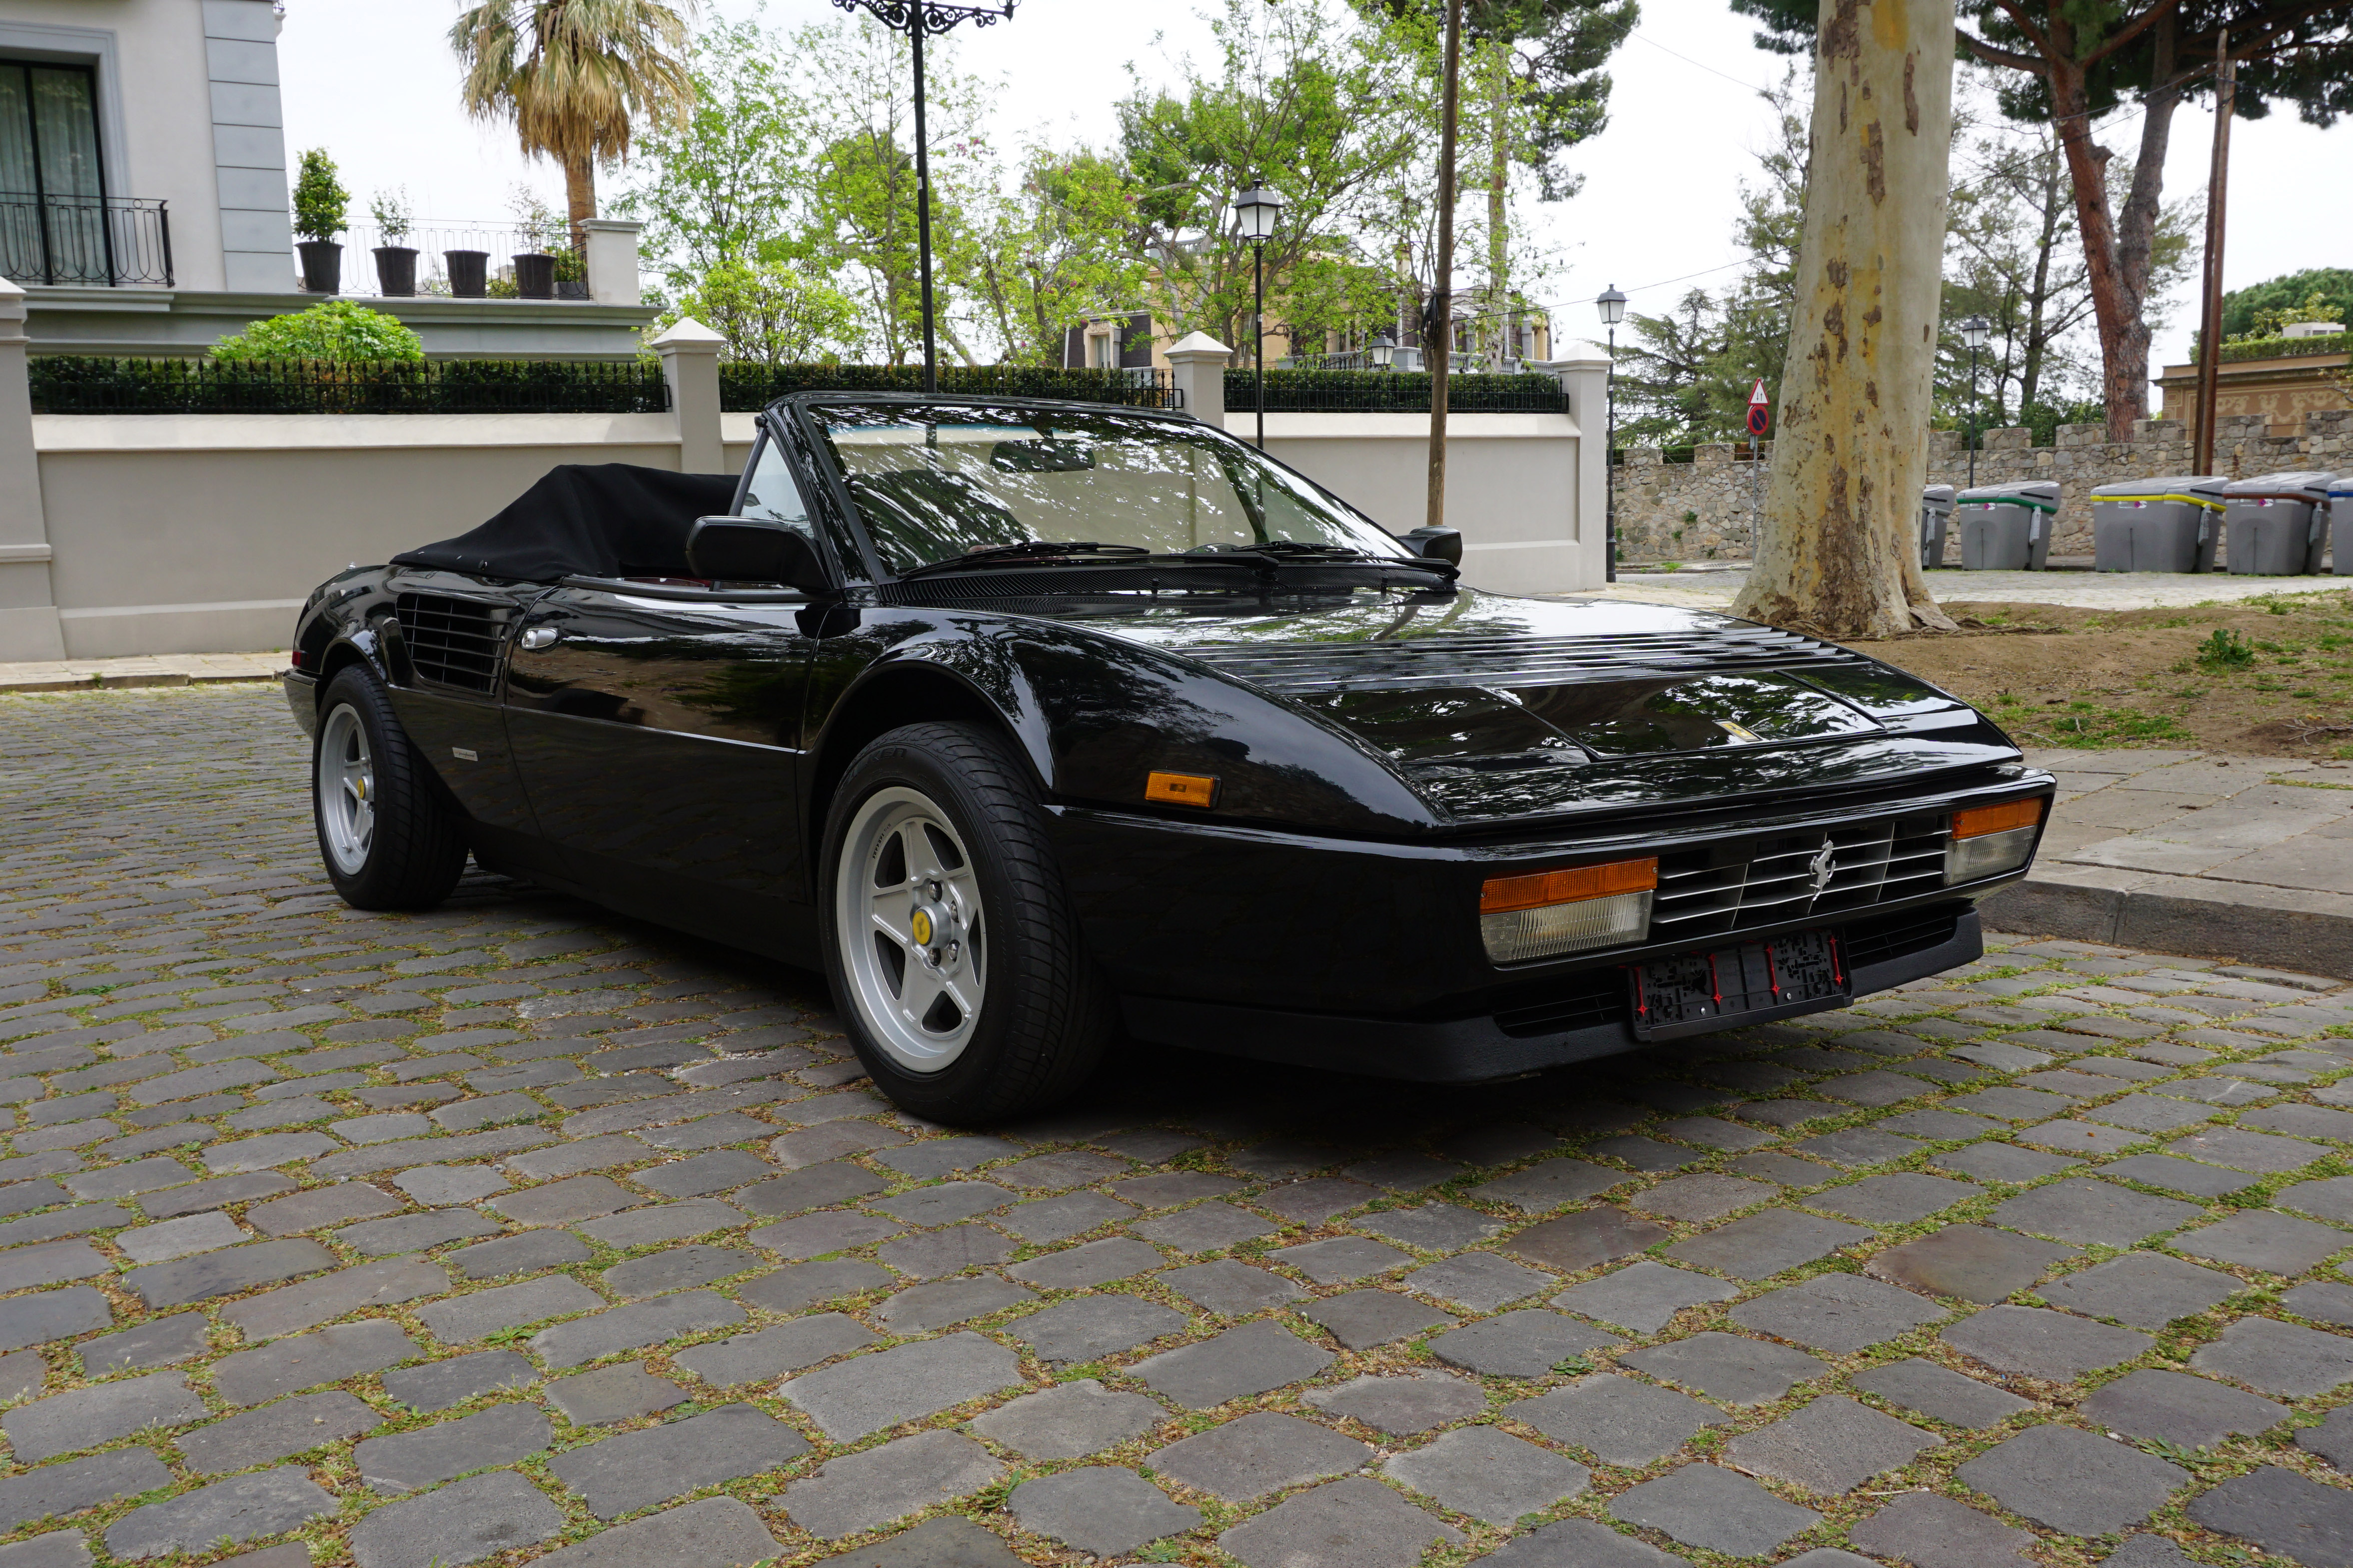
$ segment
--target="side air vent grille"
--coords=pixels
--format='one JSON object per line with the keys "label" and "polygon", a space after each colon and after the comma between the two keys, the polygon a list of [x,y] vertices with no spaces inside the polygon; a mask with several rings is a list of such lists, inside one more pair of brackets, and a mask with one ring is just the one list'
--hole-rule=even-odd
{"label": "side air vent grille", "polygon": [[1549,686],[1764,670],[1863,667],[1867,661],[1841,648],[1794,634],[1758,627],[1687,633],[1578,637],[1431,637],[1403,641],[1208,646],[1187,649],[1190,657],[1266,689],[1290,694],[1362,689],[1395,690],[1475,684],[1491,687]]}
{"label": "side air vent grille", "polygon": [[1662,858],[1651,931],[1653,942],[1691,942],[1782,922],[1843,912],[1936,890],[1942,886],[1947,823],[1942,815],[1923,815],[1731,841]]}
{"label": "side air vent grille", "polygon": [[481,693],[493,692],[511,610],[509,606],[429,594],[401,594],[396,600],[396,612],[410,667],[418,679],[437,685]]}

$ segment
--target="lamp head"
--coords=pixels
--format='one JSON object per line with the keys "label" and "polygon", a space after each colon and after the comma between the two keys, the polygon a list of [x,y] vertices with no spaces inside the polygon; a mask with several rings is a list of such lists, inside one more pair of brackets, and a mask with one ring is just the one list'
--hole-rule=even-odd
{"label": "lamp head", "polygon": [[1275,192],[1261,184],[1254,184],[1233,197],[1231,203],[1242,237],[1252,243],[1262,243],[1271,237],[1285,204]]}
{"label": "lamp head", "polygon": [[1387,331],[1383,331],[1367,345],[1371,362],[1377,368],[1387,369],[1393,365],[1396,349],[1395,342]]}
{"label": "lamp head", "polygon": [[1965,345],[1972,351],[1979,350],[1986,346],[1990,335],[1989,324],[1981,317],[1972,316],[1961,321],[1959,330]]}
{"label": "lamp head", "polygon": [[1608,328],[1613,328],[1622,321],[1626,313],[1627,297],[1612,285],[1597,298],[1595,303],[1601,323]]}

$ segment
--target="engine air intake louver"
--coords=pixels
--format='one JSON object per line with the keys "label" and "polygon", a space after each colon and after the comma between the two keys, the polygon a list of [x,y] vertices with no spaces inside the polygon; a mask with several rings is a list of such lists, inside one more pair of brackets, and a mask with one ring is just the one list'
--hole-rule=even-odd
{"label": "engine air intake louver", "polygon": [[1565,637],[1439,637],[1383,642],[1215,645],[1185,649],[1188,656],[1240,679],[1286,694],[1369,689],[1389,690],[1477,685],[1493,688],[1537,687],[1752,671],[1866,666],[1862,657],[1799,635],[1758,627],[1683,633]]}
{"label": "engine air intake louver", "polygon": [[397,595],[396,613],[411,669],[419,680],[481,694],[494,691],[510,610],[506,605],[441,595],[412,593]]}

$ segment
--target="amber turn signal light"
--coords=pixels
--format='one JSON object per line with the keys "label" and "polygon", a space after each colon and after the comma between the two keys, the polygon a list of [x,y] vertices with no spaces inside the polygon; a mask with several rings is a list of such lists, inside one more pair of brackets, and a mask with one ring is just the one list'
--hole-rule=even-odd
{"label": "amber turn signal light", "polygon": [[1651,890],[1657,887],[1657,858],[1649,858],[1531,875],[1489,879],[1482,885],[1481,913],[1491,914]]}
{"label": "amber turn signal light", "polygon": [[1216,777],[1152,771],[1148,775],[1145,791],[1146,800],[1157,803],[1203,808],[1213,806],[1219,783]]}
{"label": "amber turn signal light", "polygon": [[1967,808],[1954,813],[1950,837],[1957,840],[2035,826],[2042,820],[2043,802],[2039,796],[1995,805]]}

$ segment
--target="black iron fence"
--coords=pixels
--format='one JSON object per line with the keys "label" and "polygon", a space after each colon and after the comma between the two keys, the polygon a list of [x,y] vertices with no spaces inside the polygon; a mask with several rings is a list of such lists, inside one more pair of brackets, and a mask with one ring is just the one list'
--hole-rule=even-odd
{"label": "black iron fence", "polygon": [[[1434,378],[1428,373],[1269,370],[1264,376],[1267,412],[1429,412]],[[1549,375],[1530,374],[1456,374],[1449,376],[1449,410],[1461,413],[1566,412],[1567,397],[1558,380]],[[1259,408],[1256,375],[1249,370],[1228,370],[1223,382],[1228,412],[1254,412]]]}
{"label": "black iron fence", "polygon": [[491,361],[342,363],[313,361],[232,362],[38,356],[30,361],[30,392],[35,413],[60,414],[358,414],[660,413],[670,406],[660,367],[640,362],[609,363]]}
{"label": "black iron fence", "polygon": [[[940,393],[959,395],[1008,395],[1071,399],[1156,408],[1180,408],[1182,400],[1168,372],[1145,369],[942,365],[938,374]],[[917,392],[923,391],[923,367],[803,363],[773,364],[724,361],[719,365],[723,409],[729,412],[755,412],[779,397],[799,391]]]}
{"label": "black iron fence", "polygon": [[0,275],[21,284],[120,286],[174,284],[169,220],[164,201],[141,198],[84,196],[0,191]]}

